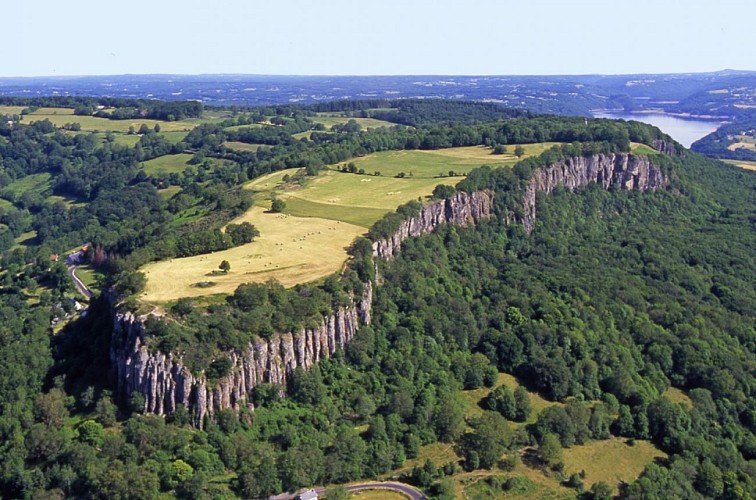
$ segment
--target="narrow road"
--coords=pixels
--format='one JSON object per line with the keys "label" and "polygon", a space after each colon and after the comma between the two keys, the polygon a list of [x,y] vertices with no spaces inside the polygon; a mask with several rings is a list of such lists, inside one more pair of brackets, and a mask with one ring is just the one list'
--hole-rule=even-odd
{"label": "narrow road", "polygon": [[92,298],[92,293],[82,281],[77,277],[75,273],[77,265],[73,265],[68,267],[68,273],[71,278],[74,282],[78,291],[88,299],[88,300]]}
{"label": "narrow road", "polygon": [[[427,500],[427,496],[419,490],[407,484],[396,482],[368,482],[359,484],[344,485],[348,492],[354,492],[368,490],[383,489],[397,492],[405,495],[412,500]],[[293,500],[306,489],[295,494],[285,493],[270,497],[268,500]],[[324,495],[326,490],[322,487],[311,488],[320,496]]]}

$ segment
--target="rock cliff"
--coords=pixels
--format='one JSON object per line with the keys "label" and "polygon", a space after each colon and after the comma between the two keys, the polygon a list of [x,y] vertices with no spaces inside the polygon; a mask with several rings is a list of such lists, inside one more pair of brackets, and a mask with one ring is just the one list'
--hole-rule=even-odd
{"label": "rock cliff", "polygon": [[600,154],[588,156],[569,158],[551,165],[534,170],[526,189],[522,204],[523,212],[522,222],[528,234],[532,231],[536,220],[536,196],[539,191],[549,193],[559,186],[563,186],[573,191],[594,181],[607,189],[614,187],[638,191],[654,190],[667,184],[667,179],[660,169],[654,165],[648,156],[638,156],[626,153]]}
{"label": "rock cliff", "polygon": [[229,374],[217,381],[209,381],[204,373],[192,374],[183,362],[182,355],[152,352],[144,342],[144,317],[137,317],[132,312],[117,313],[112,334],[111,358],[117,373],[118,393],[125,397],[136,391],[145,397],[144,412],[162,415],[172,413],[179,403],[191,410],[194,425],[201,426],[205,416],[226,408],[252,407],[250,397],[253,387],[264,382],[285,386],[288,374],[299,366],[308,369],[321,359],[329,357],[353,338],[360,325],[369,323],[372,303],[372,284],[366,283],[361,297],[348,306],[339,308],[333,315],[325,317],[317,328],[303,329],[294,333],[275,334],[269,341],[259,339],[241,352],[235,351],[227,354],[232,363]]}
{"label": "rock cliff", "polygon": [[457,192],[454,196],[423,206],[418,215],[402,222],[400,227],[391,237],[380,240],[373,243],[373,256],[383,259],[389,259],[400,252],[402,242],[408,238],[418,236],[432,232],[441,224],[447,223],[460,226],[465,226],[491,216],[493,207],[493,193],[489,191],[481,191],[473,193]]}

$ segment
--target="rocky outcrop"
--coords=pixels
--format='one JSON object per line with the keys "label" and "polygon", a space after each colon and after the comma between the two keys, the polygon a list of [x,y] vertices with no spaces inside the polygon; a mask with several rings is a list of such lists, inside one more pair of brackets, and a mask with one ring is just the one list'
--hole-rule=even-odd
{"label": "rocky outcrop", "polygon": [[379,258],[388,260],[400,252],[402,242],[410,237],[415,237],[432,232],[440,225],[446,223],[461,226],[465,226],[491,216],[493,208],[493,193],[489,191],[480,191],[472,193],[457,192],[454,196],[422,206],[418,215],[402,222],[399,228],[391,237],[373,242],[373,256]]}
{"label": "rocky outcrop", "polygon": [[662,153],[671,156],[683,156],[683,152],[682,148],[677,146],[674,142],[667,141],[662,139],[657,139],[652,142],[653,148]]}
{"label": "rocky outcrop", "polygon": [[139,317],[130,312],[117,313],[112,334],[111,359],[117,372],[118,393],[125,397],[136,391],[145,397],[144,412],[161,415],[173,413],[179,403],[191,411],[195,425],[200,426],[205,416],[226,408],[252,407],[250,396],[254,387],[261,383],[285,385],[289,374],[298,367],[306,369],[344,347],[355,335],[360,325],[369,323],[372,303],[372,284],[366,283],[360,299],[345,307],[341,307],[332,315],[324,317],[317,328],[306,328],[294,333],[275,334],[269,341],[259,339],[241,352],[236,351],[227,353],[232,365],[228,375],[216,381],[209,381],[204,373],[192,374],[183,361],[181,354],[167,354],[150,350],[144,342],[145,316]]}
{"label": "rocky outcrop", "polygon": [[522,222],[528,234],[532,231],[536,220],[536,196],[538,192],[551,193],[557,186],[563,186],[572,191],[595,181],[606,189],[613,187],[643,191],[654,190],[667,184],[667,179],[661,170],[653,164],[649,156],[638,156],[626,153],[600,154],[571,158],[534,170],[526,189],[522,205],[523,213]]}

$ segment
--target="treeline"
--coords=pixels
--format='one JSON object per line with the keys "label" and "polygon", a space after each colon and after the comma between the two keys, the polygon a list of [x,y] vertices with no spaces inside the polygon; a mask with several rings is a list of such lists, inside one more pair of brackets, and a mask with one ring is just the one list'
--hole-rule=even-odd
{"label": "treeline", "polygon": [[[99,117],[114,119],[128,119],[143,118],[170,121],[175,121],[190,118],[198,118],[202,117],[203,105],[198,101],[164,101],[141,99],[130,99],[103,97],[64,96],[48,96],[31,98],[13,97],[0,97],[0,104],[12,106],[25,106],[30,108],[47,107],[60,107],[73,108],[76,115],[95,115]],[[99,107],[116,108],[111,111],[105,111]]]}

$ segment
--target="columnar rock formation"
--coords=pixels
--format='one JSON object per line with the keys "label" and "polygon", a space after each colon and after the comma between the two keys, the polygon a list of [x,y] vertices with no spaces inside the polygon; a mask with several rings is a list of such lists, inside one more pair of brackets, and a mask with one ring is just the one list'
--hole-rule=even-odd
{"label": "columnar rock formation", "polygon": [[[119,395],[127,396],[136,391],[145,397],[145,411],[161,415],[173,412],[179,403],[192,410],[195,425],[202,425],[204,417],[226,408],[252,407],[250,397],[253,388],[262,382],[285,385],[288,375],[297,367],[308,369],[321,359],[329,357],[353,338],[360,325],[370,323],[373,289],[373,283],[365,283],[362,296],[353,298],[351,304],[322,319],[320,327],[275,335],[268,341],[259,339],[244,350],[226,353],[232,364],[228,375],[217,381],[208,380],[204,373],[193,374],[185,365],[181,354],[167,354],[150,350],[144,341],[144,317],[136,317],[130,312],[116,314],[111,346],[111,359],[117,371]],[[525,191],[522,222],[528,232],[532,231],[536,215],[536,193],[540,191],[548,193],[561,184],[572,190],[596,181],[606,188],[613,186],[638,190],[653,190],[666,184],[666,177],[647,157],[624,154],[601,154],[587,157],[572,158],[535,170]],[[398,254],[405,239],[429,233],[445,223],[463,226],[475,223],[492,215],[494,194],[488,190],[471,193],[459,192],[452,197],[423,206],[418,215],[402,222],[398,230],[390,237],[373,243],[374,258],[389,259]]]}
{"label": "columnar rock formation", "polygon": [[339,308],[334,314],[323,318],[319,327],[303,329],[294,333],[275,334],[268,342],[260,338],[241,352],[235,351],[227,354],[232,363],[229,374],[214,383],[208,380],[204,373],[194,374],[186,367],[180,354],[166,354],[158,351],[152,352],[144,342],[144,317],[136,317],[130,312],[116,314],[111,347],[111,359],[117,372],[119,394],[126,396],[134,392],[141,393],[145,399],[145,412],[162,415],[172,413],[179,403],[191,410],[195,425],[201,425],[204,417],[226,408],[238,409],[244,405],[252,407],[249,398],[253,388],[260,383],[286,384],[287,376],[297,367],[308,369],[321,359],[330,357],[336,350],[341,349],[353,338],[360,325],[369,323],[372,303],[372,283],[366,283],[361,297],[348,306]]}
{"label": "columnar rock formation", "polygon": [[523,225],[528,233],[532,232],[536,218],[536,198],[537,192],[551,193],[557,186],[563,186],[573,191],[594,181],[607,189],[613,186],[626,189],[643,191],[656,189],[665,185],[667,181],[660,169],[654,165],[648,156],[640,156],[624,153],[617,154],[600,154],[571,158],[534,170],[525,192],[523,203]]}

